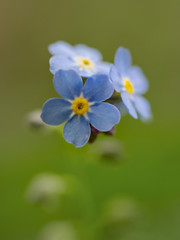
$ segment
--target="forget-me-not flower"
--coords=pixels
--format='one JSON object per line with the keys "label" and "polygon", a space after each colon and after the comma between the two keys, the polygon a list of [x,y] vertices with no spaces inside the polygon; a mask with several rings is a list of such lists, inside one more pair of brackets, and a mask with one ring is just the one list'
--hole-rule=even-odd
{"label": "forget-me-not flower", "polygon": [[109,74],[110,67],[110,63],[104,62],[102,60],[102,56],[100,52],[96,49],[95,48],[91,48],[83,44],[80,44],[73,46],[67,43],[62,41],[59,41],[49,46],[49,52],[53,55],[50,59],[50,69],[51,73],[55,74],[56,72],[57,71],[61,69],[66,70],[74,70],[78,72],[82,77],[89,77],[93,75],[98,73],[105,74]]}
{"label": "forget-me-not flower", "polygon": [[66,121],[63,131],[63,135],[66,141],[73,144],[77,147],[80,147],[86,144],[89,139],[91,133],[91,129],[90,124],[95,128],[102,132],[108,131],[116,124],[120,121],[120,113],[118,109],[114,106],[106,102],[102,102],[111,97],[114,90],[112,85],[107,75],[99,74],[93,76],[88,78],[84,86],[81,78],[77,72],[73,70],[60,70],[55,73],[53,82],[56,90],[63,98],[54,98],[50,99],[44,104],[41,116],[42,120],[47,124],[52,125],[59,125]]}
{"label": "forget-me-not flower", "polygon": [[139,114],[140,119],[144,120],[148,120],[151,116],[151,110],[150,105],[146,99],[142,96],[141,95],[145,93],[148,89],[148,82],[142,71],[139,67],[131,65],[131,56],[130,52],[126,49],[122,47],[120,47],[115,54],[114,65],[111,66],[110,73],[110,78],[116,91],[121,94],[121,98],[129,113],[133,118],[137,119]]}

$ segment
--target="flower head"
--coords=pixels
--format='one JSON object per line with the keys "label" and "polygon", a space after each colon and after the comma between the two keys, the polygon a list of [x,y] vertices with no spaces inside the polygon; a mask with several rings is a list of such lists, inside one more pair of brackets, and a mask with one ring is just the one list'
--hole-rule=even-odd
{"label": "flower head", "polygon": [[84,86],[81,78],[77,72],[73,70],[60,70],[55,73],[53,84],[56,90],[63,98],[54,98],[50,99],[44,104],[41,116],[42,120],[47,124],[52,125],[59,125],[64,122],[67,121],[64,127],[63,134],[66,141],[73,144],[77,147],[80,147],[86,144],[89,139],[91,132],[90,124],[95,128],[100,131],[106,132],[110,130],[116,124],[120,121],[120,113],[118,109],[113,105],[108,103],[102,102],[111,97],[114,89],[107,75],[98,74],[88,78]]}
{"label": "flower head", "polygon": [[139,67],[131,65],[131,57],[130,53],[127,49],[120,47],[115,54],[114,65],[111,66],[110,73],[110,78],[116,91],[121,94],[121,97],[123,102],[129,113],[132,117],[136,119],[139,115],[142,120],[146,120],[150,118],[151,116],[151,111],[150,106],[147,100],[142,96],[141,95],[145,93],[148,89],[148,82],[142,71]]}
{"label": "flower head", "polygon": [[61,69],[66,70],[74,70],[78,72],[82,77],[89,77],[97,73],[105,74],[109,74],[110,66],[110,64],[106,62],[102,62],[102,55],[97,49],[91,48],[85,45],[81,44],[79,44],[75,46],[74,47],[67,43],[62,41],[59,41],[49,46],[49,52],[54,56],[50,58],[50,69],[51,73],[55,74],[55,72]]}

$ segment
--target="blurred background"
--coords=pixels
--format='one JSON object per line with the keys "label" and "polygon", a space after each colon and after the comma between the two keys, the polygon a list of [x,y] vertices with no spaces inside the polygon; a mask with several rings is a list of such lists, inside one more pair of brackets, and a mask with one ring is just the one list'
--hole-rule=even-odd
{"label": "blurred background", "polygon": [[[0,239],[7,240],[59,240],[90,239],[121,240],[153,240],[180,239],[180,153],[179,149],[180,141],[180,120],[179,101],[180,77],[179,70],[180,36],[180,0],[174,0],[110,0],[93,0],[89,1],[75,0],[54,0],[50,1],[34,0],[0,0],[0,79],[1,83],[0,92],[0,107],[1,111],[0,124]],[[123,118],[117,128],[113,144],[110,137],[100,136],[94,145],[88,145],[79,149],[65,142],[60,133],[51,131],[32,131],[26,127],[25,116],[31,111],[41,108],[46,99],[57,96],[52,84],[52,76],[49,71],[49,54],[47,49],[49,44],[59,40],[63,40],[73,44],[83,43],[101,50],[105,61],[113,61],[116,49],[120,46],[127,47],[131,51],[133,58],[133,63],[142,67],[150,83],[150,90],[146,96],[151,103],[154,119],[152,123],[145,124],[128,116]],[[106,141],[105,146],[116,146],[108,152],[107,147],[103,147],[103,141]]]}

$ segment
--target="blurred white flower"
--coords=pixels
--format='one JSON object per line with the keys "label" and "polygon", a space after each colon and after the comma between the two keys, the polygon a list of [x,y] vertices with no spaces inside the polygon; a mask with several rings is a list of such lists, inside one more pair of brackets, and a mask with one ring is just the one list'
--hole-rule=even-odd
{"label": "blurred white flower", "polygon": [[33,178],[25,194],[27,200],[31,203],[39,203],[43,204],[47,206],[53,206],[55,207],[58,203],[61,195],[65,193],[67,189],[66,181],[65,181],[63,177],[60,176],[55,174],[45,173],[41,173]]}
{"label": "blurred white flower", "polygon": [[25,120],[26,125],[31,128],[34,129],[48,128],[48,125],[47,125],[42,121],[40,117],[41,113],[41,109],[37,109],[35,110],[30,112],[26,115]]}
{"label": "blurred white flower", "polygon": [[40,232],[39,235],[38,240],[77,240],[77,234],[75,229],[72,223],[71,222],[59,221],[55,221],[57,222],[53,222],[49,223],[45,226],[43,228]]}

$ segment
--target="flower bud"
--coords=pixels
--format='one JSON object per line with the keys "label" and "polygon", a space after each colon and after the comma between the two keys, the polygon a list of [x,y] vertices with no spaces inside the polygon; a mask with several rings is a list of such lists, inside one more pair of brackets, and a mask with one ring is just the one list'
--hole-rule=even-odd
{"label": "flower bud", "polygon": [[30,128],[31,129],[46,129],[50,127],[44,123],[41,119],[40,117],[41,113],[41,110],[37,109],[38,110],[35,110],[31,112],[28,113],[25,118],[25,122],[26,126]]}
{"label": "flower bud", "polygon": [[31,182],[25,194],[26,199],[31,203],[39,203],[46,207],[55,208],[58,206],[59,202],[60,196],[65,193],[67,189],[67,185],[65,181],[61,176],[54,174],[47,173],[43,173],[34,177]]}
{"label": "flower bud", "polygon": [[124,149],[122,143],[115,139],[109,138],[105,139],[104,139],[100,141],[99,141],[95,148],[95,152],[99,154],[103,159],[103,160],[107,159],[105,160],[115,161],[119,161],[124,159]]}

